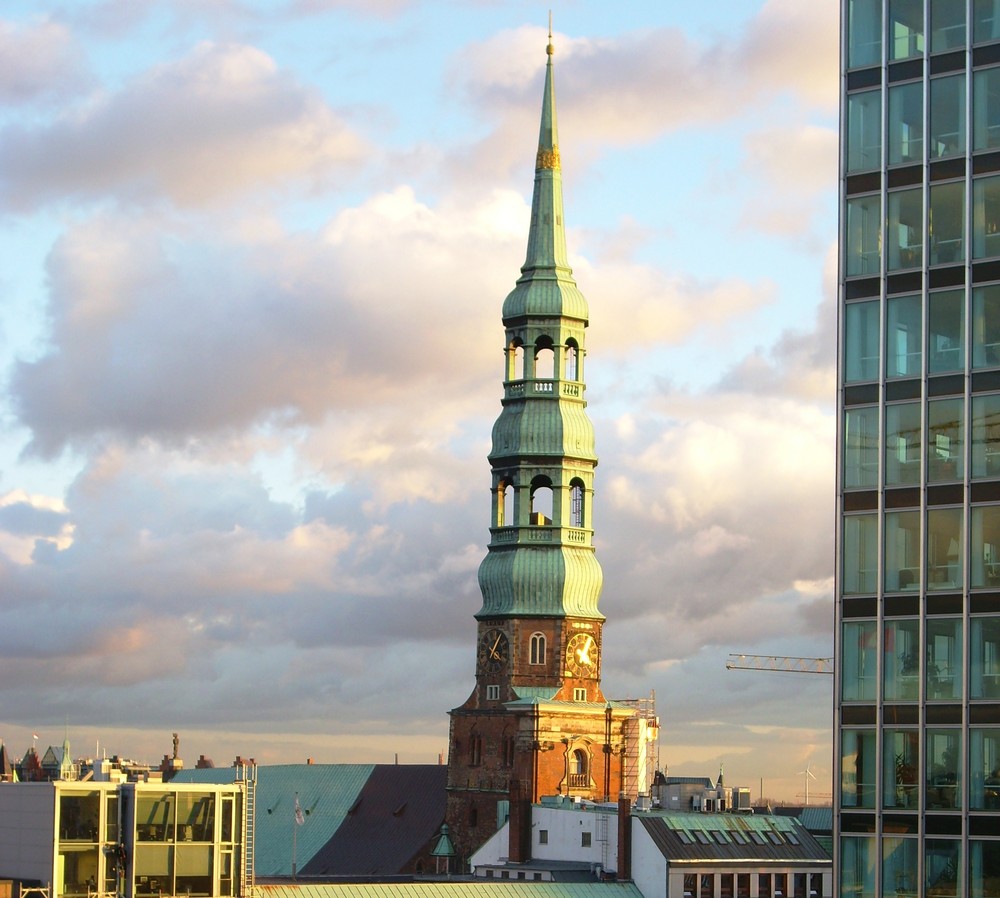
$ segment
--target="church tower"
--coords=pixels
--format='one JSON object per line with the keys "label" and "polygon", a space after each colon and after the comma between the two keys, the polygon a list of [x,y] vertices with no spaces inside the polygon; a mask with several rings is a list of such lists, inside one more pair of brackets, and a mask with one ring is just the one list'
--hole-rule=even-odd
{"label": "church tower", "polygon": [[614,801],[622,790],[626,724],[636,711],[606,701],[600,683],[604,615],[597,608],[604,577],[593,547],[592,496],[596,459],[593,427],[586,413],[584,366],[588,304],[574,280],[567,260],[550,34],[526,259],[516,285],[503,304],[502,319],[505,331],[502,410],[492,431],[490,543],[478,575],[484,603],[477,613],[476,687],[465,703],[451,712],[447,819],[461,855],[467,855],[498,829],[512,801],[517,807],[551,794]]}

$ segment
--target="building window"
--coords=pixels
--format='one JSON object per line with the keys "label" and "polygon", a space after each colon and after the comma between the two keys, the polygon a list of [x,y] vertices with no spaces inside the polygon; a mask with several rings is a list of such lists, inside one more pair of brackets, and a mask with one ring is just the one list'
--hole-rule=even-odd
{"label": "building window", "polygon": [[580,748],[573,750],[569,758],[570,772],[570,786],[573,788],[586,788],[589,784],[588,759],[587,752]]}
{"label": "building window", "polygon": [[995,896],[997,892],[996,882],[1000,879],[1000,841],[990,841],[970,839],[969,844],[969,896]]}
{"label": "building window", "polygon": [[926,734],[926,760],[925,771],[926,803],[927,809],[958,809],[962,808],[961,779],[962,764],[961,759],[961,731],[957,729],[927,729]]}
{"label": "building window", "polygon": [[961,844],[959,840],[945,839],[927,839],[925,843],[925,872],[926,896],[959,896],[961,892]]}
{"label": "building window", "polygon": [[847,171],[851,172],[878,169],[881,159],[881,90],[873,90],[848,95],[846,129]]}
{"label": "building window", "polygon": [[974,699],[1000,699],[1000,617],[972,617],[970,625],[970,697]]}
{"label": "building window", "polygon": [[581,833],[581,847],[591,847],[592,841],[592,836],[591,832],[585,831]]}
{"label": "building window", "polygon": [[843,447],[843,476],[845,489],[872,489],[878,486],[879,434],[879,411],[877,406],[847,408],[844,413]]}
{"label": "building window", "polygon": [[683,883],[684,898],[694,898],[694,894],[697,886],[697,874],[684,874]]}
{"label": "building window", "polygon": [[877,625],[875,621],[851,621],[843,623],[842,663],[841,678],[841,693],[843,701],[874,701],[876,697],[877,675]]}
{"label": "building window", "polygon": [[488,684],[486,688],[486,694],[487,700],[499,700],[500,696],[500,686],[497,684]]}
{"label": "building window", "polygon": [[578,349],[574,341],[571,340],[567,342],[565,349],[565,355],[564,378],[568,381],[577,381],[579,378]]}
{"label": "building window", "polygon": [[1000,810],[1000,729],[975,727],[970,729],[970,808],[974,810]]}
{"label": "building window", "polygon": [[878,300],[847,304],[844,314],[844,374],[846,383],[869,381],[875,381],[879,379],[880,339],[880,312]]}
{"label": "building window", "polygon": [[963,548],[963,511],[959,508],[934,508],[927,512],[927,590],[949,590],[962,589],[964,582],[961,559]]}
{"label": "building window", "polygon": [[587,689],[583,687],[574,687],[574,701],[583,702],[587,701]]}
{"label": "building window", "polygon": [[921,298],[918,294],[891,298],[887,302],[886,343],[886,376],[890,378],[903,377],[919,377],[921,373],[922,343],[922,319]]}
{"label": "building window", "polygon": [[761,873],[758,876],[758,894],[759,898],[771,898],[772,894],[772,878],[771,874]]}
{"label": "building window", "polygon": [[877,584],[877,513],[855,515],[844,515],[842,554],[842,591],[844,595],[865,594],[875,594]]}
{"label": "building window", "polygon": [[923,158],[923,137],[924,131],[923,88],[922,81],[890,86],[888,94],[888,164],[921,163]]}
{"label": "building window", "polygon": [[972,216],[973,238],[973,258],[981,258],[1000,255],[1000,175],[973,180],[973,212]]}
{"label": "building window", "polygon": [[887,592],[917,590],[920,586],[920,513],[916,511],[904,511],[900,512],[886,512],[885,517],[884,574],[884,587]]}
{"label": "building window", "polygon": [[736,878],[737,884],[737,898],[750,898],[751,893],[750,888],[750,873],[738,873]]}
{"label": "building window", "polygon": [[857,730],[852,729],[843,731],[841,736],[842,764],[841,802],[843,807],[874,808],[876,796],[876,777],[877,763],[876,734],[874,730]]}
{"label": "building window", "polygon": [[963,627],[961,618],[928,618],[926,625],[926,676],[925,693],[928,700],[962,700],[962,661]]}
{"label": "building window", "polygon": [[914,485],[919,484],[921,461],[921,407],[917,401],[886,406],[885,482],[887,486]]}
{"label": "building window", "polygon": [[880,195],[849,198],[846,203],[846,229],[844,242],[846,275],[850,276],[879,274],[881,253],[881,208]]}
{"label": "building window", "polygon": [[922,0],[888,0],[889,24],[889,59],[898,60],[924,55],[924,37],[923,4]]}
{"label": "building window", "polygon": [[539,844],[548,844],[548,840],[549,834],[547,829],[539,829]]}
{"label": "building window", "polygon": [[570,526],[575,527],[584,527],[584,486],[582,482],[578,480],[572,480],[570,487]]}
{"label": "building window", "polygon": [[876,894],[875,880],[876,858],[875,838],[871,836],[859,837],[841,837],[840,869],[841,894],[854,896],[854,898],[875,898]]}
{"label": "building window", "polygon": [[923,260],[923,192],[920,187],[892,192],[887,197],[887,267],[889,271],[921,267]]}
{"label": "building window", "polygon": [[699,894],[700,898],[715,898],[714,881],[714,874],[700,874],[700,889]]}
{"label": "building window", "polygon": [[918,855],[919,843],[917,839],[885,836],[883,840],[883,852],[882,875],[884,894],[918,895],[919,891],[918,886]]}
{"label": "building window", "polygon": [[973,588],[982,587],[995,587],[1000,585],[1000,506],[994,505],[973,506],[971,513],[970,583]]}
{"label": "building window", "polygon": [[964,211],[965,189],[964,182],[959,181],[932,185],[929,190],[930,200],[928,223],[928,260],[930,265],[958,263],[964,261],[964,232],[965,216]]}
{"label": "building window", "polygon": [[964,326],[965,290],[950,290],[930,294],[928,298],[928,335],[927,348],[929,373],[943,373],[964,370],[965,358],[964,348],[965,344]]}
{"label": "building window", "polygon": [[774,898],[787,898],[788,894],[787,887],[787,874],[783,873],[778,873],[774,875],[774,888],[773,890]]}
{"label": "building window", "polygon": [[1000,475],[1000,393],[972,397],[972,424],[971,431],[972,453],[972,479],[996,478]]}
{"label": "building window", "polygon": [[794,898],[808,898],[806,890],[806,874],[802,873],[795,873],[793,876],[793,894]]}
{"label": "building window", "polygon": [[964,47],[966,40],[965,0],[935,0],[929,7],[930,47],[932,54]]}
{"label": "building window", "polygon": [[1000,68],[991,68],[975,72],[973,76],[973,145],[975,150],[991,149],[1000,146]]}
{"label": "building window", "polygon": [[966,116],[965,97],[965,73],[930,80],[930,135],[929,154],[932,159],[961,154],[965,151]]}
{"label": "building window", "polygon": [[529,645],[529,663],[533,665],[541,665],[545,664],[546,648],[546,638],[544,634],[537,632],[531,635]]}
{"label": "building window", "polygon": [[888,729],[883,732],[883,806],[888,809],[898,808],[913,809],[918,808],[919,788],[919,763],[918,759],[919,741],[917,730],[904,730]]}
{"label": "building window", "polygon": [[882,10],[882,0],[849,0],[847,7],[847,28],[848,64],[849,68],[878,65],[881,60]]}
{"label": "building window", "polygon": [[469,744],[470,766],[480,766],[482,759],[482,738],[475,734],[471,736]]}
{"label": "building window", "polygon": [[919,621],[915,619],[899,619],[886,621],[884,633],[883,680],[883,697],[885,701],[916,701],[919,696],[920,672],[920,654]]}
{"label": "building window", "polygon": [[973,367],[977,369],[1000,366],[1000,284],[973,289],[972,328],[972,357]]}

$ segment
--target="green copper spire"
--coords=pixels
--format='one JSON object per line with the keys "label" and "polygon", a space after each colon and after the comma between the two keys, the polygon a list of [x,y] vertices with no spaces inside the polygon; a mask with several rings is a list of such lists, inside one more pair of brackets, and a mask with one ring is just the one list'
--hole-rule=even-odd
{"label": "green copper spire", "polygon": [[574,281],[567,260],[550,33],[526,259],[515,287],[502,305],[506,333],[503,409],[493,428],[493,444],[489,457],[493,472],[493,517],[488,554],[480,566],[479,579],[484,604],[477,617],[567,617],[604,620],[597,607],[604,577],[594,552],[591,513],[594,468],[597,464],[593,428],[585,409],[583,370],[588,306]]}
{"label": "green copper spire", "polygon": [[516,288],[507,298],[503,307],[504,321],[526,314],[566,315],[586,321],[588,317],[587,302],[575,284],[567,259],[563,206],[562,181],[553,73],[553,46],[550,33],[547,49],[547,59],[532,203],[531,217],[526,256]]}

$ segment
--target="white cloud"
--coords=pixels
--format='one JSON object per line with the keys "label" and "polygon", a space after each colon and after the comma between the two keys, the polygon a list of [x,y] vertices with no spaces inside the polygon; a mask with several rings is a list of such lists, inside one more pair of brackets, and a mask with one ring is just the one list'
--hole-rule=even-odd
{"label": "white cloud", "polygon": [[73,95],[84,89],[91,79],[82,51],[69,29],[63,24],[46,17],[26,23],[0,20],[0,102],[14,106],[52,99],[58,96]]}
{"label": "white cloud", "polygon": [[341,121],[316,92],[300,85],[264,52],[251,46],[202,42],[184,59],[157,65],[117,93],[94,97],[87,105],[66,111],[53,123],[7,126],[0,134],[0,189],[8,205],[26,210],[46,201],[76,199],[94,200],[113,195],[130,204],[165,198],[182,207],[198,207],[238,193],[303,183],[312,190],[357,167],[367,149],[363,141]]}

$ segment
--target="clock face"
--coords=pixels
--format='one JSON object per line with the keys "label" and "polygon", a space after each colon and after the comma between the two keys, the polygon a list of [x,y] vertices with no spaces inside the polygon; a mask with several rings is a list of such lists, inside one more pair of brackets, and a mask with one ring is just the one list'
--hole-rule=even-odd
{"label": "clock face", "polygon": [[505,667],[509,658],[509,642],[503,631],[494,628],[485,631],[479,642],[478,659],[480,667],[485,673],[497,673]]}
{"label": "clock face", "polygon": [[593,635],[588,633],[577,633],[570,638],[567,645],[566,658],[567,672],[572,675],[581,677],[592,676],[596,673],[598,658],[598,645]]}

